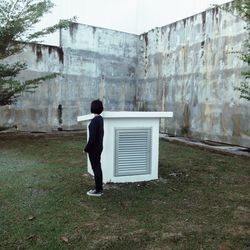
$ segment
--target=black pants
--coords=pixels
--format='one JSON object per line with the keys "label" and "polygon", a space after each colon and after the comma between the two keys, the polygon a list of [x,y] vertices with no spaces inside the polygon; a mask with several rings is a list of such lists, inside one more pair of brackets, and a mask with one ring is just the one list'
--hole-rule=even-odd
{"label": "black pants", "polygon": [[103,178],[101,166],[101,154],[97,154],[89,153],[89,159],[94,173],[95,183],[95,190],[98,192],[103,190]]}

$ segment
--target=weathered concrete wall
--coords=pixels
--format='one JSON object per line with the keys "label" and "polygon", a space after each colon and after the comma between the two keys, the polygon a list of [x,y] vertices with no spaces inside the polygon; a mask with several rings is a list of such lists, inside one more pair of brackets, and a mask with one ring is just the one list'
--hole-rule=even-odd
{"label": "weathered concrete wall", "polygon": [[69,78],[67,82],[73,85],[75,81],[81,83],[81,88],[77,93],[82,95],[79,98],[81,112],[89,112],[89,102],[95,98],[100,98],[104,103],[105,110],[133,110],[135,106],[135,70],[137,66],[137,46],[138,36],[131,34],[79,24],[75,23],[70,29],[61,31],[61,45],[65,53],[64,62],[64,73]]}
{"label": "weathered concrete wall", "polygon": [[[18,99],[16,104],[1,107],[0,112],[1,119],[0,126],[17,126],[19,130],[36,131],[49,131],[54,128],[58,128],[57,110],[57,106],[60,101],[60,94],[61,88],[65,79],[60,76],[49,81],[43,83],[32,93],[23,93]],[[50,73],[61,73],[63,70],[63,62],[64,58],[63,51],[61,48],[50,46],[31,44],[24,48],[23,52],[19,54],[8,58],[8,63],[19,61],[26,62],[28,69],[23,72],[17,77],[22,80],[27,80],[47,75]]]}
{"label": "weathered concrete wall", "polygon": [[231,51],[241,51],[246,35],[244,28],[245,24],[238,18],[216,8],[163,27],[152,30],[140,36],[140,41],[137,72],[137,90],[136,94],[137,106],[138,110],[166,110],[174,112],[174,119],[161,122],[161,130],[176,135],[187,135],[202,138],[250,146],[250,103],[240,99],[238,94],[233,88],[241,82],[241,72],[246,66]]}
{"label": "weathered concrete wall", "polygon": [[233,51],[241,50],[247,35],[244,29],[244,22],[232,15],[215,8],[191,17],[163,27],[157,28],[139,36],[121,32],[73,23],[70,29],[60,31],[60,47],[37,45],[28,45],[20,55],[8,58],[9,62],[16,60],[25,60],[30,68],[19,77],[27,79],[53,72],[62,73],[59,77],[42,84],[34,93],[24,93],[15,105],[0,108],[0,126],[6,126],[17,125],[20,130],[42,130],[46,131],[60,127],[64,129],[76,129],[82,126],[76,122],[77,115],[89,113],[89,105],[92,100],[98,98],[102,99],[106,110],[137,110],[156,111],[165,110],[174,112],[174,118],[162,121],[160,130],[176,135],[184,135],[250,146],[250,103],[240,99],[238,94],[233,88],[241,82],[241,71],[246,67]]}
{"label": "weathered concrete wall", "polygon": [[15,105],[2,107],[0,113],[2,126],[8,126],[17,125],[20,130],[26,130],[47,131],[56,129],[61,126],[64,129],[77,129],[81,126],[76,120],[78,115],[89,113],[90,102],[94,99],[98,98],[102,99],[106,110],[133,110],[135,106],[135,70],[137,63],[137,48],[136,50],[138,36],[121,32],[73,23],[69,30],[62,30],[60,34],[61,40],[61,48],[57,47],[41,45],[33,45],[27,46],[23,52],[19,55],[8,58],[8,62],[17,60],[25,61],[28,65],[28,69],[19,77],[29,79],[50,73],[60,73],[61,75],[54,79],[46,82],[39,86],[34,93],[25,93],[20,97]]}

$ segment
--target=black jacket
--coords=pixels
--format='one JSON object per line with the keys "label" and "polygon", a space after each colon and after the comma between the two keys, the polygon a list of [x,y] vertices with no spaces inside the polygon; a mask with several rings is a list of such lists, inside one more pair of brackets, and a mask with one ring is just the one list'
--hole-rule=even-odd
{"label": "black jacket", "polygon": [[101,154],[103,147],[103,139],[104,133],[103,124],[103,120],[102,116],[98,115],[99,116],[95,116],[91,121],[88,128],[89,130],[89,138],[87,144],[84,149],[85,152],[95,154]]}

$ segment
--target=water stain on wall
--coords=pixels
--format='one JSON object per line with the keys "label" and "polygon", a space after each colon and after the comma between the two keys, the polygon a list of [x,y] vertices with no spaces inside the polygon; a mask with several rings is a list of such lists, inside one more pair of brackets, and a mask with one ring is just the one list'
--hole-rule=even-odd
{"label": "water stain on wall", "polygon": [[190,114],[189,105],[186,103],[185,102],[183,113],[182,127],[181,128],[182,135],[187,136],[191,135],[190,134]]}
{"label": "water stain on wall", "polygon": [[50,46],[48,47],[49,55],[52,54],[53,50],[54,51],[58,54],[59,62],[63,64],[64,62],[64,52],[62,47]]}
{"label": "water stain on wall", "polygon": [[233,136],[240,136],[241,134],[241,119],[240,114],[234,114],[232,115],[233,127]]}
{"label": "water stain on wall", "polygon": [[43,53],[48,52],[49,56],[53,54],[53,52],[57,53],[59,61],[59,62],[63,64],[64,62],[64,55],[63,48],[55,46],[51,46],[40,44],[31,44],[32,50],[34,54],[35,52],[36,58],[36,62],[43,61]]}
{"label": "water stain on wall", "polygon": [[36,62],[42,61],[43,56],[42,51],[42,46],[44,45],[38,44],[32,44],[31,47],[32,45],[32,50],[36,55]]}
{"label": "water stain on wall", "polygon": [[149,34],[145,33],[141,36],[143,36],[144,44],[145,42],[144,49],[145,47],[144,52],[144,77],[147,77],[148,69],[148,35]]}
{"label": "water stain on wall", "polygon": [[69,30],[70,35],[72,43],[73,41],[73,44],[76,40],[76,33],[78,29],[78,25],[80,24],[76,23],[73,23],[73,21],[70,25]]}

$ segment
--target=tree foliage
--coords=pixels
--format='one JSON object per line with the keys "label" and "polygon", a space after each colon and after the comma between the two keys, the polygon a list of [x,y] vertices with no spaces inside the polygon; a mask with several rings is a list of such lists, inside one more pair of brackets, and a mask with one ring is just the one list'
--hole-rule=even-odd
{"label": "tree foliage", "polygon": [[247,39],[244,44],[244,49],[240,53],[240,59],[248,65],[248,70],[247,70],[241,73],[245,81],[241,82],[239,87],[235,87],[235,91],[236,90],[240,92],[240,98],[246,99],[246,100],[250,101],[250,0],[234,0],[231,6],[228,10],[233,13],[236,11],[236,14],[240,16],[246,23],[246,27],[245,28],[247,32]]}
{"label": "tree foliage", "polygon": [[42,82],[48,79],[54,78],[57,74],[50,74],[46,76],[24,81],[17,80],[17,77],[20,72],[27,69],[27,65],[23,62],[18,61],[12,64],[6,63],[5,58],[20,53],[27,43],[39,41],[37,39],[41,38],[45,35],[50,34],[61,28],[68,28],[71,22],[76,20],[75,17],[69,20],[61,20],[59,23],[35,32],[33,31],[34,25],[40,22],[41,18],[53,8],[54,4],[49,0],[0,0],[0,106],[14,103],[21,92],[32,91]]}

